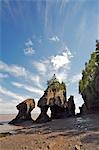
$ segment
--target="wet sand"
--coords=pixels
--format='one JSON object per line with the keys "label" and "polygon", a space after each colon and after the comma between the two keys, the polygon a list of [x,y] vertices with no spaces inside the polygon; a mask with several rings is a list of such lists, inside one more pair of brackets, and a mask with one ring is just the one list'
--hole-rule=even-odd
{"label": "wet sand", "polygon": [[50,122],[43,124],[38,124],[35,126],[30,126],[24,127],[21,129],[19,129],[15,130],[15,133],[9,134],[7,136],[3,137],[0,138],[0,149],[3,150],[49,150],[47,149],[54,150],[99,150],[99,114],[95,115],[87,115],[87,116],[71,118],[54,120]]}
{"label": "wet sand", "polygon": [[[21,126],[9,125],[8,122],[15,118],[17,114],[0,114],[0,133],[7,133],[5,132],[9,133],[7,132],[11,133],[15,133],[17,131],[15,130],[22,129],[25,128]],[[33,113],[35,114],[32,114],[32,118],[35,120],[39,114],[35,113],[37,114]],[[28,121],[27,125],[29,126],[30,124]],[[33,126],[35,126],[34,124]]]}

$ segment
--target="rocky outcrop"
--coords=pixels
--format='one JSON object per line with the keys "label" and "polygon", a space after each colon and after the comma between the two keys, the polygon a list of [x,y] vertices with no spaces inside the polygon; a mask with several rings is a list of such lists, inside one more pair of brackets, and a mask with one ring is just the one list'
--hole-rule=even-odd
{"label": "rocky outcrop", "polygon": [[97,47],[96,50],[96,51],[91,54],[91,58],[88,63],[87,62],[85,66],[85,70],[83,70],[82,74],[82,78],[79,83],[79,91],[81,94],[84,101],[84,106],[83,104],[82,109],[80,106],[81,114],[91,113],[95,113],[99,112],[99,51]]}
{"label": "rocky outcrop", "polygon": [[88,113],[88,110],[85,104],[85,102],[80,108],[79,106],[80,113],[77,115],[82,115],[83,114],[84,115]]}
{"label": "rocky outcrop", "polygon": [[47,114],[48,108],[47,104],[46,106],[41,107],[41,112],[37,119],[36,118],[36,123],[43,123],[47,122],[51,120],[49,116]]}
{"label": "rocky outcrop", "polygon": [[10,124],[19,125],[24,122],[29,121],[33,122],[33,121],[31,117],[31,112],[35,107],[35,103],[34,99],[26,99],[26,100],[18,104],[16,107],[18,110],[19,111],[17,116],[15,116],[17,117],[8,123]]}
{"label": "rocky outcrop", "polygon": [[47,115],[47,111],[50,106],[51,114],[51,119],[65,118],[70,115],[69,112],[73,107],[71,106],[72,108],[71,107],[69,111],[68,106],[68,104],[71,104],[69,103],[67,103],[66,96],[66,86],[63,82],[61,83],[56,79],[55,74],[52,79],[49,81],[48,82],[48,86],[44,93],[44,94],[40,99],[38,102],[38,106],[41,110],[41,114],[39,116],[36,121],[42,123],[42,122],[46,122],[50,120],[49,116]]}
{"label": "rocky outcrop", "polygon": [[75,116],[75,109],[74,96],[71,95],[70,98],[69,98],[67,103],[68,107],[68,111],[70,116]]}

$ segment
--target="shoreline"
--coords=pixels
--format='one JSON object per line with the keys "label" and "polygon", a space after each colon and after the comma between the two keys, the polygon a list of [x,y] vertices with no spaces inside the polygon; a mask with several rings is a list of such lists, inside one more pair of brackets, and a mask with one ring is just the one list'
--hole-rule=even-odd
{"label": "shoreline", "polygon": [[3,137],[0,137],[0,145],[2,150],[14,150],[21,150],[25,149],[30,150],[49,150],[47,149],[54,150],[76,150],[78,147],[79,149],[78,150],[99,150],[99,114],[89,114],[91,115],[87,115],[80,117],[76,117],[72,118],[62,119],[53,120],[49,122],[41,124],[35,124],[35,126],[30,126],[24,127],[21,129],[15,130],[18,132],[12,134],[8,133]]}

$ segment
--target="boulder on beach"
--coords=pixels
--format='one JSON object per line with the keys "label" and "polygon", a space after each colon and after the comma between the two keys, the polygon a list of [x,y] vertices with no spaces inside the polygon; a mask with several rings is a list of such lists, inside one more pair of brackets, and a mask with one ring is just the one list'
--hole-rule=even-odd
{"label": "boulder on beach", "polygon": [[18,110],[19,111],[16,117],[15,116],[15,120],[14,118],[13,120],[8,123],[10,124],[19,125],[24,122],[29,121],[33,122],[33,119],[31,117],[31,112],[35,107],[35,103],[34,99],[27,99],[17,105],[16,107]]}

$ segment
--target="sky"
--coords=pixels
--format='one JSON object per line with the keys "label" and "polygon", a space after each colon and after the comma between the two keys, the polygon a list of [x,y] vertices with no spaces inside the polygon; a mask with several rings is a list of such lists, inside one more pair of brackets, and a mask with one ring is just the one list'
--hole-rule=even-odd
{"label": "sky", "polygon": [[[28,98],[34,98],[37,104],[39,99],[43,94],[44,91],[47,87],[47,80],[51,79],[54,73],[55,73],[60,82],[63,81],[66,83],[67,91],[67,100],[70,95],[74,95],[74,99],[76,106],[76,110],[78,113],[78,107],[82,105],[83,101],[78,89],[79,87],[79,81],[82,76],[82,71],[85,66],[85,62],[89,60],[91,54],[95,49],[96,39],[99,38],[99,0],[0,0],[0,114],[17,113],[16,106],[18,103]],[[35,113],[40,112],[39,108],[36,107],[33,111]]]}

